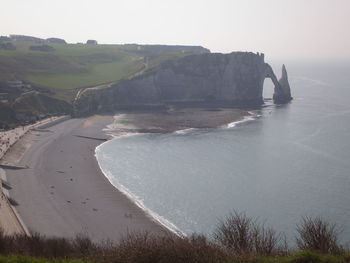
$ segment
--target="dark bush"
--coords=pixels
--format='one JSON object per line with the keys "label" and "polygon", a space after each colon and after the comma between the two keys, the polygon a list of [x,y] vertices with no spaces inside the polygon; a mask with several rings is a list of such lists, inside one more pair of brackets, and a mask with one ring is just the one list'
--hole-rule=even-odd
{"label": "dark bush", "polygon": [[12,43],[8,42],[10,43],[0,43],[0,51],[1,49],[5,50],[9,50],[11,51],[16,50],[16,46]]}
{"label": "dark bush", "polygon": [[82,234],[78,234],[73,241],[73,250],[77,253],[79,257],[88,257],[94,254],[94,253],[97,249],[97,245],[92,242],[90,238],[86,235]]}
{"label": "dark bush", "polygon": [[253,243],[252,234],[252,227],[253,223],[252,219],[248,217],[244,214],[235,211],[232,213],[230,213],[226,220],[220,222],[218,226],[214,232],[214,239],[223,247],[237,254],[242,254],[251,252],[253,248],[252,243]]}
{"label": "dark bush", "polygon": [[240,255],[253,253],[263,255],[278,254],[282,249],[278,247],[280,240],[280,235],[276,233],[276,231],[271,228],[267,228],[262,224],[260,224],[245,214],[234,211],[225,220],[220,222],[213,235],[215,240],[219,245],[232,253]]}
{"label": "dark bush", "polygon": [[171,235],[159,237],[151,235],[147,233],[141,234],[130,234],[124,238],[116,248],[115,253],[113,256],[114,262],[126,262],[124,263],[133,262],[183,262],[222,262],[226,257],[225,253],[216,246],[212,244],[203,236],[194,235],[188,238],[182,238]]}
{"label": "dark bush", "polygon": [[252,236],[253,242],[254,252],[257,254],[262,255],[266,255],[279,254],[284,253],[287,249],[287,247],[283,248],[279,245],[279,244],[281,240],[281,235],[277,233],[274,229],[265,227],[262,223],[262,225],[255,223],[253,230]]}
{"label": "dark bush", "polygon": [[43,45],[30,46],[29,49],[33,51],[35,51],[50,52],[55,51],[55,49],[51,46],[43,44]]}
{"label": "dark bush", "polygon": [[172,234],[154,235],[147,233],[129,233],[117,243],[106,241],[99,244],[93,243],[87,235],[79,235],[73,239],[58,238],[52,237],[48,238],[35,233],[30,236],[22,235],[7,236],[0,229],[0,255],[19,255],[29,257],[43,258],[44,262],[49,262],[49,259],[61,260],[70,259],[79,259],[87,262],[116,263],[164,263],[201,262],[205,263],[214,262],[229,262],[254,263],[263,262],[268,263],[272,262],[299,263],[350,263],[350,255],[345,253],[337,255],[330,255],[329,253],[343,252],[338,244],[336,227],[320,219],[304,218],[298,228],[299,236],[297,242],[301,251],[293,255],[289,254],[286,245],[283,250],[279,245],[282,239],[273,229],[268,228],[242,213],[233,212],[219,224],[214,234],[215,244],[202,235],[193,235],[189,237],[179,237]]}
{"label": "dark bush", "polygon": [[332,224],[319,217],[314,218],[308,217],[303,217],[301,221],[297,226],[298,237],[296,238],[296,242],[299,249],[304,250],[309,250],[316,251],[324,253],[339,253],[342,249],[338,242],[338,237],[340,233],[335,224]]}

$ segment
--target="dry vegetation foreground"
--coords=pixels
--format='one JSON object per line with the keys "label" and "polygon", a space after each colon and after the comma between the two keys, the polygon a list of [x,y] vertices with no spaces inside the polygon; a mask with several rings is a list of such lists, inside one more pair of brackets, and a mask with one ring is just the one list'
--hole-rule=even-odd
{"label": "dry vegetation foreground", "polygon": [[350,262],[350,254],[338,242],[338,233],[335,226],[319,218],[303,218],[297,228],[297,245],[299,250],[291,250],[282,241],[281,235],[270,229],[266,228],[255,220],[242,213],[233,212],[218,225],[212,240],[200,235],[193,235],[189,237],[178,237],[173,235],[155,236],[145,233],[129,233],[117,243],[108,241],[98,244],[94,243],[88,238],[79,234],[75,239],[53,238],[48,238],[35,234],[30,237],[24,235],[6,236],[0,233],[0,262],[26,263],[47,262],[117,262],[133,263],[144,262],[216,262],[278,263],[345,263]]}

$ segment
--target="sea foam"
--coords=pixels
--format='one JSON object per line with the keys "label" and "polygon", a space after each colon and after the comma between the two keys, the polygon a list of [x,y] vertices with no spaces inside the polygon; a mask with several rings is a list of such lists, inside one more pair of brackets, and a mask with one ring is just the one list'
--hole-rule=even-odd
{"label": "sea foam", "polygon": [[225,128],[233,128],[243,123],[255,120],[260,117],[262,116],[260,115],[259,115],[251,111],[248,111],[249,115],[250,116],[247,116],[243,117],[243,119],[229,123],[228,124],[223,127]]}

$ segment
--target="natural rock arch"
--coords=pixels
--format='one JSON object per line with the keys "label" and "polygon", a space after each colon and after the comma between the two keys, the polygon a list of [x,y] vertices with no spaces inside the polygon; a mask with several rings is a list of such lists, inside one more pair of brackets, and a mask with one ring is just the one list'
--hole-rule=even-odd
{"label": "natural rock arch", "polygon": [[277,80],[277,78],[270,65],[266,63],[265,71],[263,75],[262,83],[261,87],[263,87],[263,83],[266,78],[270,78],[274,85],[274,90],[273,99],[276,104],[286,103],[292,99],[291,94],[290,88],[288,80],[288,77],[285,65],[282,66],[282,74],[280,80]]}

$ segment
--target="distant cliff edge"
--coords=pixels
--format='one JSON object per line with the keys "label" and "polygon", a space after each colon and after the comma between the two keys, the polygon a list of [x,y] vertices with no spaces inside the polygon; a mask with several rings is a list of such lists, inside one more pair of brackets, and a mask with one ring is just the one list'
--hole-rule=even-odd
{"label": "distant cliff edge", "polygon": [[219,106],[247,106],[263,104],[263,85],[265,78],[270,78],[275,85],[273,99],[276,104],[288,103],[292,98],[286,69],[283,64],[281,78],[278,80],[270,65],[264,62],[264,54],[245,52],[235,52],[228,54],[222,54],[210,53],[186,56],[180,59],[166,62],[156,67],[146,71],[141,75],[128,80],[124,80],[108,88],[86,92],[74,103],[76,115],[86,115],[98,112],[105,112],[120,109],[126,109],[156,107],[172,104],[211,104]]}

